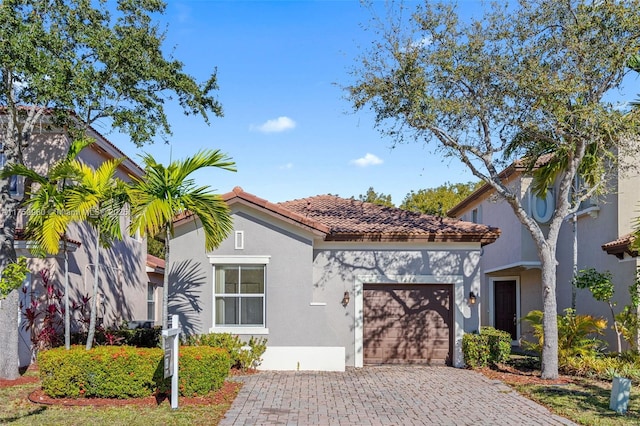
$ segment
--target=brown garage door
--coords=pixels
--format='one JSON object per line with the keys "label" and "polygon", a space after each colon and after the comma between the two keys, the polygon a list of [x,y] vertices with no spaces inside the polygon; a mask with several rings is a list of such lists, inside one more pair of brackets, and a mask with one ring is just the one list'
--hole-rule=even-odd
{"label": "brown garage door", "polygon": [[443,364],[451,364],[452,332],[453,317],[451,308],[452,304],[452,285],[428,284],[365,284],[363,297],[364,307],[364,325],[363,329],[364,345],[364,362],[368,364],[395,363]]}

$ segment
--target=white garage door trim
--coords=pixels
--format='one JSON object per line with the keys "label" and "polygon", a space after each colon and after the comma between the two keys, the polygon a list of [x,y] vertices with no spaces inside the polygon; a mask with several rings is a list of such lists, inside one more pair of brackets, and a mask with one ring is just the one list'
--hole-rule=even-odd
{"label": "white garage door trim", "polygon": [[426,275],[392,275],[388,276],[372,275],[357,275],[354,284],[355,307],[355,327],[354,332],[355,348],[355,367],[363,367],[364,363],[364,309],[363,296],[365,283],[370,284],[410,283],[421,284],[454,284],[454,308],[453,366],[461,368],[464,364],[462,350],[462,337],[464,333],[464,287],[463,276],[459,275],[440,276]]}

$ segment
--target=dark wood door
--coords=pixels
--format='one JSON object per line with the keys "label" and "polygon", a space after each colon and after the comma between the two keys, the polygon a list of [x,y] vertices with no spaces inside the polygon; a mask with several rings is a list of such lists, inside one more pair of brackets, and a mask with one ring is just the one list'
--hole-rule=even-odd
{"label": "dark wood door", "polygon": [[368,364],[396,363],[437,364],[450,364],[453,333],[452,285],[412,284],[364,284],[364,322],[363,326],[364,350],[364,362]]}
{"label": "dark wood door", "polygon": [[494,298],[495,304],[494,308],[495,318],[495,329],[503,330],[510,333],[513,340],[517,339],[516,283],[516,280],[506,280],[504,281],[494,281]]}

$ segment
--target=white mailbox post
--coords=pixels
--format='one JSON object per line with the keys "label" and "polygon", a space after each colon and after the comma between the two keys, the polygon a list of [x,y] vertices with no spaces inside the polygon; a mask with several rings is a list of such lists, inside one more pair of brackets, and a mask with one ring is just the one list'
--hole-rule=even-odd
{"label": "white mailbox post", "polygon": [[171,409],[178,409],[178,362],[179,340],[179,326],[178,315],[173,315],[171,321],[171,327],[167,330],[162,330],[162,335],[164,339],[164,378],[171,377]]}

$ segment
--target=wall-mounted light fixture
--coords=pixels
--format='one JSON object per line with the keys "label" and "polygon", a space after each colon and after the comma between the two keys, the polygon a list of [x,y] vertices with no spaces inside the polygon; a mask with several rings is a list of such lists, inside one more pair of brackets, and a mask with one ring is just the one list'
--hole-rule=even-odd
{"label": "wall-mounted light fixture", "polygon": [[350,300],[350,295],[349,291],[345,291],[343,297],[342,301],[341,302],[344,307],[345,307],[349,304]]}
{"label": "wall-mounted light fixture", "polygon": [[477,301],[477,298],[474,292],[472,290],[469,294],[468,300],[470,305],[475,305]]}

